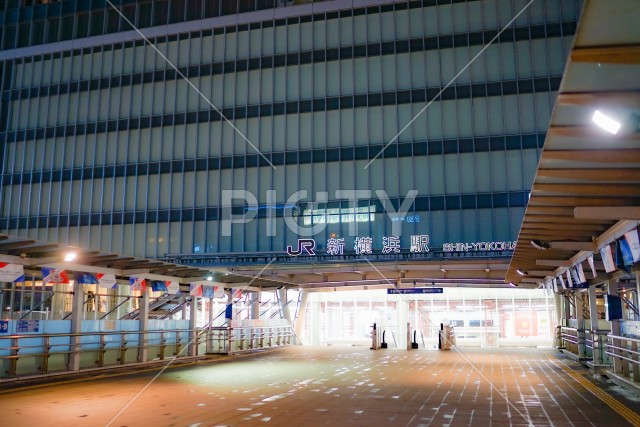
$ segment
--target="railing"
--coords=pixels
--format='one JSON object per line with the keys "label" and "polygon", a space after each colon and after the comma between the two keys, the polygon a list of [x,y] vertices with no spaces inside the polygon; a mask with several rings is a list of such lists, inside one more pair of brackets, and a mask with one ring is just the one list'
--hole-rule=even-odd
{"label": "railing", "polygon": [[560,338],[560,347],[576,355],[580,354],[579,353],[579,348],[578,329],[569,327],[561,327]]}
{"label": "railing", "polygon": [[640,342],[639,338],[628,337],[609,334],[606,346],[605,353],[611,357],[613,361],[613,372],[621,376],[632,380],[636,382],[640,383],[640,353],[638,349]]}
{"label": "railing", "polygon": [[[162,330],[91,332],[83,333],[19,334],[0,336],[0,381],[31,377],[68,374],[84,371],[100,370],[158,362],[173,357],[184,359],[204,357],[208,354],[231,354],[250,350],[270,348],[292,344],[297,340],[291,326],[264,326],[262,327],[214,327],[194,330],[186,329],[168,329]],[[76,368],[72,367],[71,359],[76,358]]]}
{"label": "railing", "polygon": [[295,334],[291,326],[266,326],[262,327],[213,327],[202,330],[201,334],[205,336],[206,344],[206,352],[209,354],[221,354],[238,353],[258,349],[270,348],[292,344],[297,341]]}

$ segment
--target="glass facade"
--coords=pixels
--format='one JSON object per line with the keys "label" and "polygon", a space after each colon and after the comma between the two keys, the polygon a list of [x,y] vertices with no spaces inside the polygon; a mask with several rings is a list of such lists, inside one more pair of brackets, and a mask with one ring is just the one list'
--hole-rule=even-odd
{"label": "glass facade", "polygon": [[[515,241],[580,9],[580,1],[535,2],[476,59],[482,48],[526,5],[525,1],[412,1],[358,6],[339,0],[310,4],[262,2],[166,1],[121,3],[122,11],[149,34],[153,48],[127,27],[115,12],[99,2],[67,1],[45,4],[0,0],[0,18],[4,23],[0,57],[0,140],[3,148],[0,227],[2,232],[137,256],[156,257],[171,254],[282,251],[300,236],[285,222],[288,216],[302,227],[319,226],[313,233],[321,251],[329,237],[346,236],[346,248],[354,248],[348,227],[358,222],[358,235],[372,237],[377,247],[395,223],[375,190],[383,190],[396,211],[410,190],[418,190],[400,235],[402,250],[409,249],[411,235],[429,235],[432,247],[449,242]],[[371,190],[355,206],[336,190]],[[246,190],[256,199],[227,199],[227,190]],[[239,220],[224,234],[224,223],[229,212]],[[307,190],[306,198],[292,199],[299,190]],[[407,126],[428,103],[428,109]]]}
{"label": "glass facade", "polygon": [[310,294],[302,337],[304,344],[327,345],[371,345],[371,328],[374,322],[380,331],[385,331],[385,340],[391,348],[397,348],[399,323],[398,312],[404,310],[407,315],[401,319],[411,325],[411,338],[415,338],[420,348],[437,349],[440,324],[453,325],[457,345],[490,347],[505,346],[551,347],[556,333],[556,317],[553,294],[546,294],[544,290],[445,288],[443,294],[419,295],[387,295],[386,290],[319,292]]}

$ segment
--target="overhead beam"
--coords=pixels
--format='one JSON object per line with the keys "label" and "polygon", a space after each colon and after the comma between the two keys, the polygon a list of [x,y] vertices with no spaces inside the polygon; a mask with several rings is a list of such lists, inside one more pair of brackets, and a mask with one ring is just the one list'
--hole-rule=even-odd
{"label": "overhead beam", "polygon": [[549,243],[552,249],[566,250],[587,251],[592,251],[596,249],[596,248],[593,242],[582,242],[560,241],[553,241]]}
{"label": "overhead beam", "polygon": [[545,150],[543,156],[543,160],[556,160],[575,161],[599,163],[636,163],[640,162],[640,149],[632,149],[610,150],[603,149],[601,150]]}
{"label": "overhead beam", "polygon": [[549,215],[553,215],[573,217],[573,209],[569,207],[564,207],[542,206],[532,206],[531,204],[526,208],[526,212],[527,218],[534,214],[535,216],[542,215],[546,216]]}
{"label": "overhead beam", "polygon": [[609,105],[614,105],[618,108],[640,108],[640,92],[635,91],[623,92],[613,92],[596,92],[574,93],[560,93],[557,97],[557,104],[562,105],[587,106],[599,107]]}
{"label": "overhead beam", "polygon": [[551,126],[547,131],[547,137],[567,137],[572,138],[595,139],[601,139],[605,137],[612,140],[640,140],[640,134],[629,134],[621,133],[614,135],[608,133],[595,127],[589,126]]}
{"label": "overhead beam", "polygon": [[26,240],[24,241],[5,243],[1,243],[0,246],[0,251],[10,250],[15,248],[19,248],[32,245],[37,242],[33,240]]}
{"label": "overhead beam", "polygon": [[539,169],[537,173],[537,177],[545,177],[571,179],[593,181],[612,181],[635,182],[640,182],[640,169],[632,168],[618,168],[614,169],[608,168],[584,168],[582,169]]}
{"label": "overhead beam", "polygon": [[582,206],[574,208],[574,217],[580,219],[596,219],[619,220],[625,220],[640,221],[640,206],[629,206],[612,208],[607,206]]}
{"label": "overhead beam", "polygon": [[571,267],[572,265],[570,260],[549,260],[543,259],[545,260],[536,260],[535,264],[538,266],[563,267]]}
{"label": "overhead beam", "polygon": [[603,226],[597,225],[587,224],[583,224],[563,223],[560,225],[557,223],[545,223],[539,222],[529,223],[525,222],[522,225],[521,231],[546,230],[552,230],[556,231],[560,227],[567,232],[568,230],[575,231],[597,231],[602,230]]}
{"label": "overhead beam", "polygon": [[607,196],[611,195],[620,196],[627,196],[640,197],[640,185],[634,184],[552,184],[536,183],[532,188],[534,195],[539,192],[543,192],[563,194],[597,196]]}
{"label": "overhead beam", "polygon": [[581,63],[597,63],[620,64],[640,64],[640,45],[633,45],[611,46],[574,48],[571,53],[571,61]]}
{"label": "overhead beam", "polygon": [[636,204],[640,205],[640,198],[610,197],[582,197],[560,196],[537,196],[531,198],[530,202],[536,205],[569,206],[573,207],[580,206],[591,206],[595,205],[608,206],[627,206]]}

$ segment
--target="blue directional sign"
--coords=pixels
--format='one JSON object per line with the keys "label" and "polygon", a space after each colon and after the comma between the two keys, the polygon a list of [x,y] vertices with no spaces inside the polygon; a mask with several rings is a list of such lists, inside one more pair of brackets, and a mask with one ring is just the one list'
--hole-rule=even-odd
{"label": "blue directional sign", "polygon": [[0,333],[8,333],[9,327],[9,322],[6,320],[0,320]]}
{"label": "blue directional sign", "polygon": [[387,289],[387,294],[432,294],[436,293],[439,294],[443,293],[443,288],[430,287],[432,288],[393,288]]}

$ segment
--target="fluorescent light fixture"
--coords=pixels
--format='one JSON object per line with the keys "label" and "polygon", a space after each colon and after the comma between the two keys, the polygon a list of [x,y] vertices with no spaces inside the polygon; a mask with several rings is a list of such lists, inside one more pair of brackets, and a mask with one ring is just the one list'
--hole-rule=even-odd
{"label": "fluorescent light fixture", "polygon": [[64,261],[69,262],[73,261],[76,257],[77,256],[76,253],[72,252],[69,252],[65,254]]}
{"label": "fluorescent light fixture", "polygon": [[516,271],[519,275],[524,276],[528,273],[527,272],[519,269],[516,270]]}
{"label": "fluorescent light fixture", "polygon": [[446,269],[442,268],[440,268],[440,271],[444,273],[448,272],[447,271]]}
{"label": "fluorescent light fixture", "polygon": [[612,134],[617,134],[621,127],[621,123],[603,113],[599,110],[595,110],[595,111],[592,117],[593,122],[601,128],[608,132]]}
{"label": "fluorescent light fixture", "polygon": [[211,274],[207,276],[206,279],[208,281],[213,281],[213,277]]}

